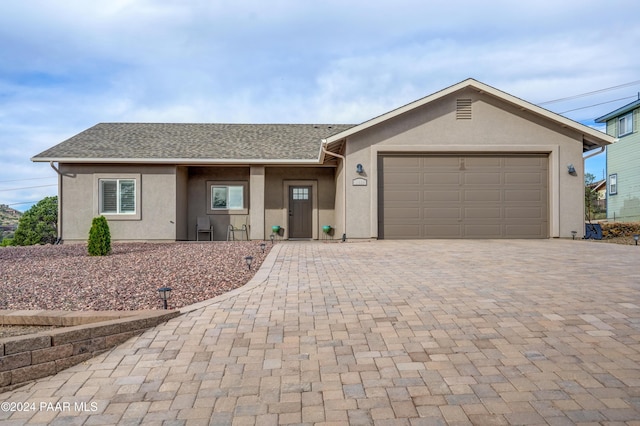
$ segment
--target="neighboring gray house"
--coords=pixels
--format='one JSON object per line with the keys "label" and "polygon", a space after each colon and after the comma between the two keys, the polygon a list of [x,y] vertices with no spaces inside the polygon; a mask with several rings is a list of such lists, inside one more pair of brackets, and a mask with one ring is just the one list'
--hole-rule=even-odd
{"label": "neighboring gray house", "polygon": [[274,225],[282,227],[281,238],[321,239],[324,226],[332,226],[334,238],[366,239],[473,238],[529,238],[572,237],[571,232],[583,230],[584,194],[583,152],[610,144],[616,139],[477,81],[469,79],[357,125],[248,124],[178,124],[106,123],[97,125],[31,158],[36,162],[49,162],[59,173],[60,237],[66,241],[86,241],[92,218],[102,214],[109,220],[113,240],[163,241],[196,240],[196,217],[208,217],[214,228],[215,240],[225,239],[228,224],[247,224],[251,239],[268,239]]}
{"label": "neighboring gray house", "polygon": [[606,123],[606,133],[619,139],[616,143],[607,148],[606,159],[606,164],[608,179],[607,206],[607,216],[608,220],[625,221],[640,221],[640,98],[597,119],[597,123]]}

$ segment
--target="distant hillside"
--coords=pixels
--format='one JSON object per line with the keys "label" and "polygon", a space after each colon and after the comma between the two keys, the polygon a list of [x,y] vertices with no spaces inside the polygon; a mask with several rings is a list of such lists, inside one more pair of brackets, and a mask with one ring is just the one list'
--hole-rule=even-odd
{"label": "distant hillside", "polygon": [[18,226],[19,221],[22,214],[21,212],[11,208],[8,206],[0,203],[0,241],[5,238],[12,237],[14,233]]}

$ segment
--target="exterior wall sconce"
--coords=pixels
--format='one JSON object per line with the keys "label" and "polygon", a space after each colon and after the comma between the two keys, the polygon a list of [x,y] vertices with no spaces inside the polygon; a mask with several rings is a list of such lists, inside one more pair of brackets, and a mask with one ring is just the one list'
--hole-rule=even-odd
{"label": "exterior wall sconce", "polygon": [[358,174],[362,174],[364,172],[363,165],[359,163],[356,166],[356,171]]}
{"label": "exterior wall sconce", "polygon": [[244,258],[248,268],[248,270],[251,270],[251,266],[253,259],[253,257],[252,256],[248,256]]}
{"label": "exterior wall sconce", "polygon": [[638,244],[639,238],[640,240],[640,235],[638,234],[634,234],[633,237],[635,241],[635,245],[637,246]]}
{"label": "exterior wall sconce", "polygon": [[261,244],[260,242],[260,247],[262,251],[263,254],[265,252],[266,244],[267,243],[263,242]]}
{"label": "exterior wall sconce", "polygon": [[573,164],[567,164],[568,172],[570,175],[574,175],[576,174],[576,170]]}
{"label": "exterior wall sconce", "polygon": [[169,287],[163,287],[158,289],[159,294],[160,298],[163,302],[163,306],[165,310],[168,309],[168,299],[170,298],[172,289]]}

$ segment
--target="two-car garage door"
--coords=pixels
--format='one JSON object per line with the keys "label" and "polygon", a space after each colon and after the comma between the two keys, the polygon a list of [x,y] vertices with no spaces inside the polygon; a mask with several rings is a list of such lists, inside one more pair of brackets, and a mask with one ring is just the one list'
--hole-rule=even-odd
{"label": "two-car garage door", "polygon": [[379,238],[394,239],[446,238],[548,238],[548,156],[543,154],[514,155],[394,155],[380,155],[378,167]]}

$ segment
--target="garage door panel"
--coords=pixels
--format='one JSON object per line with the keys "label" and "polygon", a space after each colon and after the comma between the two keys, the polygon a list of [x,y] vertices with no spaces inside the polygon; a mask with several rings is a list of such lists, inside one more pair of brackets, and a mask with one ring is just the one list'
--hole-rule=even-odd
{"label": "garage door panel", "polygon": [[448,219],[446,220],[455,219],[462,219],[462,212],[460,208],[452,207],[442,207],[440,208],[423,208],[424,215],[424,219]]}
{"label": "garage door panel", "polygon": [[[423,226],[423,233],[424,237],[429,238],[460,238],[463,236],[461,224],[439,224],[435,225],[429,224]],[[415,238],[415,235],[412,237]]]}
{"label": "garage door panel", "polygon": [[444,201],[453,202],[457,202],[461,201],[461,195],[459,191],[433,190],[429,190],[427,191],[423,191],[423,200],[426,202],[435,202]]}
{"label": "garage door panel", "polygon": [[444,156],[435,156],[431,157],[417,157],[421,159],[421,167],[426,168],[445,169],[449,169],[458,170],[460,166],[460,160],[458,157]]}
{"label": "garage door panel", "polygon": [[507,236],[510,238],[537,238],[544,231],[540,225],[531,224],[531,225],[518,224],[516,225],[506,225],[505,227]]}
{"label": "garage door panel", "polygon": [[385,191],[384,194],[385,201],[390,203],[405,202],[418,202],[421,200],[420,196],[421,192],[417,189],[413,191]]}
{"label": "garage door panel", "polygon": [[499,189],[489,190],[479,189],[475,190],[465,189],[463,192],[463,200],[469,202],[500,202],[502,199],[502,191]]}
{"label": "garage door panel", "polygon": [[393,208],[387,207],[384,212],[386,216],[393,217],[395,221],[400,221],[408,219],[421,219],[421,211],[420,207],[399,207]]}
{"label": "garage door panel", "polygon": [[461,177],[458,171],[453,172],[446,172],[432,173],[430,172],[422,174],[423,178],[423,183],[427,185],[459,185],[461,182]]}
{"label": "garage door panel", "polygon": [[385,170],[390,169],[395,167],[399,168],[410,167],[420,168],[422,163],[421,158],[413,156],[409,157],[405,156],[389,156],[384,158],[384,162]]}
{"label": "garage door panel", "polygon": [[524,172],[508,172],[504,174],[505,180],[505,185],[520,185],[525,184],[538,186],[543,183],[543,177],[541,173],[535,172],[526,173]]}
{"label": "garage door panel", "polygon": [[464,183],[472,185],[500,185],[502,181],[502,175],[499,173],[494,173],[484,172],[486,173],[478,172],[465,172],[464,175]]}
{"label": "garage door panel", "polygon": [[474,208],[464,208],[464,218],[469,220],[476,219],[500,219],[502,216],[502,209],[498,206],[494,207]]}
{"label": "garage door panel", "polygon": [[464,236],[470,238],[502,238],[502,232],[501,225],[497,224],[470,224],[464,226]]}
{"label": "garage door panel", "polygon": [[415,239],[415,236],[420,234],[422,225],[420,224],[389,224],[385,226],[384,231],[386,235],[393,236],[393,239]]}
{"label": "garage door panel", "polygon": [[395,185],[404,185],[419,184],[421,183],[419,174],[415,172],[386,172],[389,178],[392,179]]}
{"label": "garage door panel", "polygon": [[496,157],[488,157],[479,156],[475,157],[464,157],[463,161],[466,168],[470,170],[477,168],[488,168],[495,169],[501,166],[502,158]]}
{"label": "garage door panel", "polygon": [[505,207],[504,211],[505,213],[505,219],[544,219],[546,212],[542,207],[534,206],[530,206],[528,207]]}
{"label": "garage door panel", "polygon": [[543,202],[543,194],[541,190],[537,189],[527,189],[523,188],[518,190],[505,190],[505,200],[507,203],[512,202]]}
{"label": "garage door panel", "polygon": [[379,187],[380,194],[379,219],[379,236],[386,238],[548,238],[548,156],[512,154],[498,155],[408,155],[382,155],[379,163],[381,168]]}
{"label": "garage door panel", "polygon": [[505,167],[510,168],[518,168],[529,167],[538,170],[547,170],[548,161],[548,157],[543,155],[537,156],[507,156],[503,157]]}

